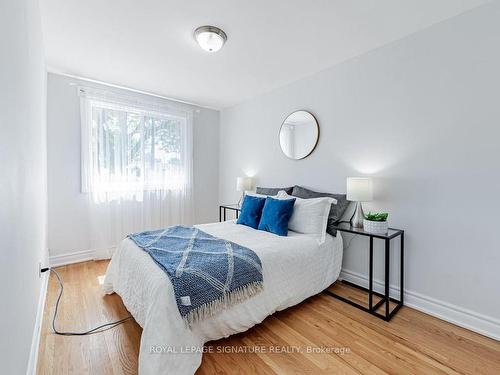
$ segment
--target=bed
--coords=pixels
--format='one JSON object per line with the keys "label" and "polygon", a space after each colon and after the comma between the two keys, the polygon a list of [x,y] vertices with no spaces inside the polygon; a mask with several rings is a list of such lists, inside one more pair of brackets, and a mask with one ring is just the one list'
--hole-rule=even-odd
{"label": "bed", "polygon": [[192,375],[201,364],[203,343],[245,331],[275,312],[297,304],[307,298],[320,292],[330,285],[338,278],[341,267],[343,251],[342,239],[340,235],[334,237],[328,234],[321,245],[314,236],[291,232],[285,237],[237,224],[233,221],[226,222],[197,225],[199,229],[211,235],[231,241],[252,249],[261,259],[264,284],[263,291],[257,295],[227,309],[188,328],[179,313],[170,280],[149,255],[129,239],[124,239],[115,253],[108,267],[103,287],[106,293],[116,293],[121,296],[123,303],[143,329],[139,358],[139,374],[159,374]]}

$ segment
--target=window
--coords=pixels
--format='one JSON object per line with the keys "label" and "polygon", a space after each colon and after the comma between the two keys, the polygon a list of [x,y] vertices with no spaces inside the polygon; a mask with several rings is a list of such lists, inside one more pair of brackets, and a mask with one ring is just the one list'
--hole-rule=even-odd
{"label": "window", "polygon": [[103,194],[114,197],[132,197],[145,191],[179,190],[189,188],[192,158],[191,146],[190,113],[160,106],[153,103],[143,103],[126,98],[104,94],[98,94],[81,89],[82,107],[82,191],[97,194]]}

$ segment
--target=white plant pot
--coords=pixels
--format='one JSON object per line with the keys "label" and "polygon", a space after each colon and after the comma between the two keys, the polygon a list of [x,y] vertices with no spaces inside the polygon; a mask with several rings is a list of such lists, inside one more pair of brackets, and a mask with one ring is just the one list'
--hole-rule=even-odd
{"label": "white plant pot", "polygon": [[363,226],[365,231],[370,233],[385,234],[388,232],[388,223],[387,221],[383,222],[377,221],[372,221],[365,219],[363,221]]}

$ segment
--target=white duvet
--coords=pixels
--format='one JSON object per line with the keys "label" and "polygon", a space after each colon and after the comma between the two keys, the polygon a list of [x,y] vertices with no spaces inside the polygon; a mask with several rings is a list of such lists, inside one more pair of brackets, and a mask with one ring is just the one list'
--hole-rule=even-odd
{"label": "white duvet", "polygon": [[330,285],[338,278],[341,268],[343,248],[341,235],[334,237],[327,235],[325,242],[320,245],[314,236],[299,234],[290,231],[288,237],[283,237],[237,224],[233,221],[219,223],[197,225],[198,228],[214,236],[232,241],[253,250],[261,260],[263,271],[264,288],[261,293],[214,316],[195,325],[190,329],[186,327],[177,308],[172,285],[168,277],[146,252],[135,245],[131,240],[125,239],[113,256],[107,270],[104,285],[105,292],[109,294],[115,292],[121,296],[123,303],[143,329],[139,359],[139,373],[145,375],[152,374],[193,375],[201,362],[203,344],[208,341],[219,339],[237,333],[245,331],[275,312],[297,304],[307,298],[320,292]]}

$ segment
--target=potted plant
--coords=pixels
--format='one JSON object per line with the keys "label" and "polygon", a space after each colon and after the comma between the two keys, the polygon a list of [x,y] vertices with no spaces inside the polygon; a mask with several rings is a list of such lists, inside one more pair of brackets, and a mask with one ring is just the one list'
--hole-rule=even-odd
{"label": "potted plant", "polygon": [[388,224],[387,220],[388,216],[388,213],[373,213],[369,212],[369,213],[364,215],[363,225],[366,232],[384,234],[388,232]]}

